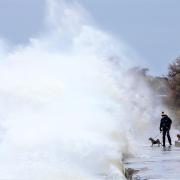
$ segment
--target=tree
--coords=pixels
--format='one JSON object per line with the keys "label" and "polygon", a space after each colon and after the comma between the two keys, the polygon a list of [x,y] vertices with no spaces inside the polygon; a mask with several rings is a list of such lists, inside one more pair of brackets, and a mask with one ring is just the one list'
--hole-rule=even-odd
{"label": "tree", "polygon": [[170,64],[169,67],[168,77],[167,77],[171,92],[170,94],[171,104],[171,105],[175,111],[176,117],[176,118],[180,124],[180,110],[179,112],[180,104],[180,56],[176,58],[175,61]]}
{"label": "tree", "polygon": [[174,62],[169,65],[169,71],[168,75],[170,79],[176,78],[176,75],[177,77],[180,73],[180,56],[176,58]]}
{"label": "tree", "polygon": [[169,65],[168,79],[169,85],[171,89],[171,98],[175,99],[174,100],[174,105],[180,107],[180,57],[177,57],[174,62]]}

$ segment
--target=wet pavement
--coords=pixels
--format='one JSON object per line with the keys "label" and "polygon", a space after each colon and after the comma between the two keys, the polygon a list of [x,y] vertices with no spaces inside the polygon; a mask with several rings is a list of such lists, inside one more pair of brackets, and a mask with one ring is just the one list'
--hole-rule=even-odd
{"label": "wet pavement", "polygon": [[148,146],[144,146],[142,147],[143,151],[143,155],[138,155],[135,157],[126,159],[124,163],[125,168],[129,175],[129,179],[134,180],[167,180],[165,179],[172,180],[180,180],[180,147],[174,147],[176,146],[168,147],[164,148],[155,146],[153,147]]}

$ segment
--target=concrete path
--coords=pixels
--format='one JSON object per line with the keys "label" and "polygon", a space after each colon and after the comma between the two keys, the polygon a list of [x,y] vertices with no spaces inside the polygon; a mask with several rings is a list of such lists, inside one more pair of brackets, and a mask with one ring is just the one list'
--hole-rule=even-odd
{"label": "concrete path", "polygon": [[142,152],[144,152],[143,155],[140,155],[134,158],[129,158],[125,160],[124,165],[126,170],[126,174],[128,172],[129,179],[136,180],[180,180],[180,147],[177,147],[173,146],[169,149],[168,147],[164,149],[160,147],[155,146],[157,147],[144,146]]}

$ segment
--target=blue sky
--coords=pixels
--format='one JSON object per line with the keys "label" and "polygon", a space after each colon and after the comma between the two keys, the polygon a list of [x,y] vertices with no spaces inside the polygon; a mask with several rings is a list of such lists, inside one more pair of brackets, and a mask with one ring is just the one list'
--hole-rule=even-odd
{"label": "blue sky", "polygon": [[[168,63],[180,54],[180,48],[179,44],[180,40],[180,25],[179,21],[180,17],[180,0],[134,0],[136,1],[128,0],[76,0],[86,8],[93,17],[99,27],[106,31],[111,33],[116,37],[121,39],[137,52],[147,63],[153,74],[166,74]],[[43,24],[43,20],[45,8],[45,0],[0,0],[0,36],[10,41],[15,44],[27,42],[29,37],[32,37],[41,31]]]}

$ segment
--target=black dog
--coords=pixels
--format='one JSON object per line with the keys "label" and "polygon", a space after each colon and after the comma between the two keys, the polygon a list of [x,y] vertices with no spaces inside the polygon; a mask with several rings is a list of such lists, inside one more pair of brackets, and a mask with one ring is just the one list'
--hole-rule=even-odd
{"label": "black dog", "polygon": [[162,145],[159,139],[155,140],[154,139],[150,137],[149,140],[151,141],[152,145],[151,146],[155,145],[156,143],[158,146]]}

